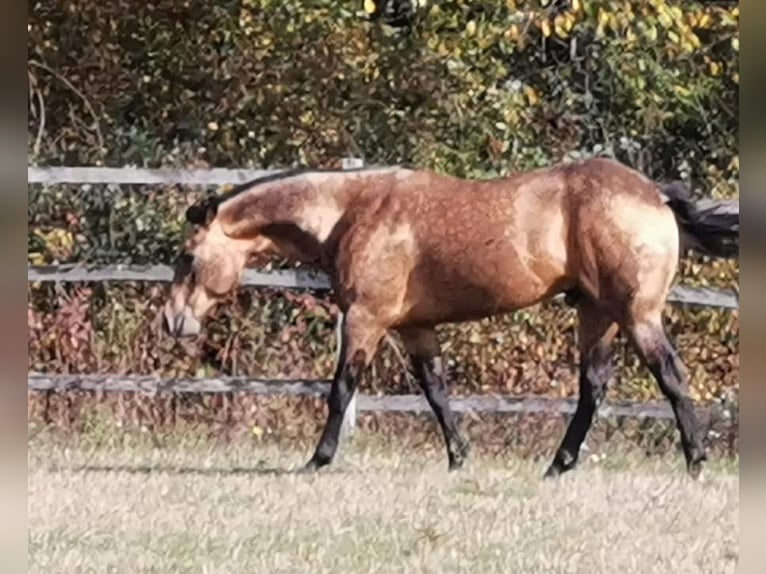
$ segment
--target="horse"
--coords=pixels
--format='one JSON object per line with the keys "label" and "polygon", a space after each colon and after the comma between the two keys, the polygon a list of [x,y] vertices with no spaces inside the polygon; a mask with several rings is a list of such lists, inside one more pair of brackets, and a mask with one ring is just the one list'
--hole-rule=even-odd
{"label": "horse", "polygon": [[347,170],[294,170],[248,182],[220,195],[209,195],[186,209],[185,237],[163,312],[165,331],[178,338],[199,335],[203,319],[239,282],[244,268],[278,257],[327,273],[343,319],[341,352],[327,399],[327,419],[312,457],[300,469],[312,472],[331,463],[336,453],[343,417],[361,376],[365,374],[384,337],[397,332],[408,356],[408,366],[436,416],[446,447],[449,471],[462,467],[470,446],[459,430],[449,404],[445,371],[435,328],[441,324],[471,321],[526,308],[563,294],[578,315],[579,395],[576,410],[544,476],[553,477],[576,467],[579,452],[612,375],[612,344],[619,331],[626,336],[672,406],[689,475],[697,478],[707,457],[682,361],[664,331],[663,312],[680,257],[688,248],[716,257],[732,257],[738,250],[738,218],[697,207],[682,182],[658,183],[616,160],[593,157],[486,180],[468,180],[421,169],[400,167]]}

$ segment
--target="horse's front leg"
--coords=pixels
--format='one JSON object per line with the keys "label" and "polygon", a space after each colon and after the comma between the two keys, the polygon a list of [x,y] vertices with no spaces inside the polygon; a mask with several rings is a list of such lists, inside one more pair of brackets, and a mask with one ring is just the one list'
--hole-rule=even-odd
{"label": "horse's front leg", "polygon": [[469,452],[469,444],[461,435],[457,427],[454,415],[449,405],[446,375],[444,371],[440,348],[435,331],[431,329],[419,328],[406,328],[399,331],[412,363],[412,371],[420,386],[439,423],[447,449],[449,470],[459,469],[463,464]]}
{"label": "horse's front leg", "polygon": [[346,315],[342,326],[341,337],[341,351],[328,398],[328,416],[320,439],[311,460],[305,465],[304,470],[316,470],[331,463],[337,451],[344,417],[359,380],[364,374],[372,360],[386,329],[379,326],[372,315],[359,308],[351,308]]}

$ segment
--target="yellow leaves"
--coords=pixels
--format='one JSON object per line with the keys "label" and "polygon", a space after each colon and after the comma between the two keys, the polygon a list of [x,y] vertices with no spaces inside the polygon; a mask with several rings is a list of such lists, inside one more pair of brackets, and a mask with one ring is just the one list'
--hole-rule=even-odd
{"label": "yellow leaves", "polygon": [[604,35],[604,30],[609,20],[609,14],[605,11],[603,9],[599,8],[597,20],[597,28],[596,35],[600,37]]}
{"label": "yellow leaves", "polygon": [[514,23],[505,33],[506,38],[512,41],[516,41],[519,37],[520,33],[519,27]]}
{"label": "yellow leaves", "polygon": [[517,110],[511,108],[511,109],[506,110],[503,116],[506,124],[511,128],[513,128],[517,126],[519,122],[519,114]]}
{"label": "yellow leaves", "polygon": [[698,28],[703,29],[709,29],[712,23],[712,19],[709,14],[705,12],[699,18],[694,25]]}
{"label": "yellow leaves", "polygon": [[528,103],[532,106],[538,103],[540,98],[536,92],[531,86],[525,85],[523,89],[524,95],[526,96]]}
{"label": "yellow leaves", "polygon": [[470,20],[466,26],[466,32],[469,37],[474,36],[476,32],[477,28],[477,25],[475,20]]}
{"label": "yellow leaves", "polygon": [[47,234],[37,229],[36,233],[44,239],[46,243],[68,248],[72,247],[74,243],[74,238],[70,231],[59,228],[51,231]]}
{"label": "yellow leaves", "polygon": [[695,51],[695,47],[693,43],[689,41],[685,40],[680,42],[680,46],[683,52],[687,53],[691,53]]}
{"label": "yellow leaves", "polygon": [[701,47],[701,43],[696,33],[690,32],[687,36],[687,40],[689,47],[691,48],[687,50],[690,52]]}
{"label": "yellow leaves", "polygon": [[214,132],[218,131],[219,127],[218,123],[214,121],[210,121],[207,125],[207,129],[210,131]]}
{"label": "yellow leaves", "polygon": [[667,29],[671,27],[673,23],[671,18],[667,12],[663,10],[658,13],[657,19],[660,24],[663,28]]}
{"label": "yellow leaves", "polygon": [[738,37],[733,37],[731,41],[731,45],[734,50],[738,52],[739,50],[739,42]]}
{"label": "yellow leaves", "polygon": [[[47,249],[56,259],[67,259],[72,253],[75,241],[75,238],[69,229],[58,228],[52,230],[47,233],[39,229],[34,229],[34,234],[41,238],[44,242]],[[30,256],[34,256],[35,260],[43,260],[42,254],[30,254]]]}
{"label": "yellow leaves", "polygon": [[571,4],[571,8],[572,12],[576,12],[575,13],[580,11],[582,7],[581,0],[572,0]]}
{"label": "yellow leaves", "polygon": [[611,30],[622,34],[622,29],[628,27],[632,19],[624,14],[619,12],[617,13],[599,8],[596,18],[596,37],[600,38],[604,36],[607,29],[611,29]]}
{"label": "yellow leaves", "polygon": [[544,37],[548,38],[551,34],[551,29],[550,24],[547,20],[543,20],[540,25],[541,30]]}
{"label": "yellow leaves", "polygon": [[721,72],[721,66],[718,62],[710,60],[708,67],[711,75],[714,76],[719,76]]}
{"label": "yellow leaves", "polygon": [[41,265],[45,264],[45,258],[43,254],[38,252],[28,252],[28,263],[31,265]]}
{"label": "yellow leaves", "polygon": [[570,13],[561,13],[563,14],[558,14],[554,20],[554,29],[557,35],[562,38],[567,38],[574,25],[574,16]]}
{"label": "yellow leaves", "polygon": [[566,38],[568,36],[568,32],[564,26],[564,20],[563,15],[558,15],[554,21],[554,29],[557,35],[562,38]]}
{"label": "yellow leaves", "polygon": [[314,113],[310,110],[306,110],[300,117],[300,121],[305,125],[310,125],[314,122],[315,118]]}
{"label": "yellow leaves", "polygon": [[377,9],[376,4],[373,0],[364,0],[364,2],[363,7],[366,13],[371,14],[375,13],[376,9]]}

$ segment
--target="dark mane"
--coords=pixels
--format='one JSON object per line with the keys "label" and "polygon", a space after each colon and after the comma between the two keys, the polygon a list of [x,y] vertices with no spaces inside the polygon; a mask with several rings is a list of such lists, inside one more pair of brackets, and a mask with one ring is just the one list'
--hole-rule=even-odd
{"label": "dark mane", "polygon": [[[286,169],[273,174],[262,176],[238,185],[226,192],[215,196],[217,204],[223,202],[251,189],[256,186],[283,180],[302,175],[328,173],[349,173],[380,170],[385,169],[383,166],[371,165],[358,168],[347,169],[335,168],[314,168],[302,167]],[[388,166],[394,168],[401,166]]]}

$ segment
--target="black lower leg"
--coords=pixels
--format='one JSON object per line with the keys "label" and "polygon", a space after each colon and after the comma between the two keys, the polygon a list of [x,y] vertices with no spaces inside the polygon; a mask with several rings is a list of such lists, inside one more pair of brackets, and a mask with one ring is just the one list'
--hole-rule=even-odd
{"label": "black lower leg", "polygon": [[577,408],[551,464],[545,473],[546,477],[556,476],[575,467],[577,463],[581,446],[592,424],[592,420],[597,408],[603,399],[612,370],[612,363],[611,356],[606,349],[593,349],[583,360],[580,367],[580,390]]}
{"label": "black lower leg", "polygon": [[688,469],[691,474],[696,476],[701,471],[701,463],[707,459],[701,436],[700,425],[694,409],[694,404],[685,389],[686,385],[680,359],[664,334],[657,344],[647,354],[647,365],[660,386],[661,390],[670,403],[675,414],[677,426],[680,432],[682,445]]}
{"label": "black lower leg", "polygon": [[449,406],[446,379],[440,357],[413,357],[413,371],[440,425],[446,445],[450,469],[456,469],[461,467],[468,453],[469,447],[467,442],[461,435],[457,428],[454,415]]}
{"label": "black lower leg", "polygon": [[330,463],[336,453],[339,441],[341,429],[346,410],[356,388],[357,382],[364,369],[364,363],[361,358],[357,357],[348,362],[344,362],[339,365],[332,383],[331,389],[328,399],[328,415],[322,434],[312,457],[306,466],[306,470],[317,469]]}

